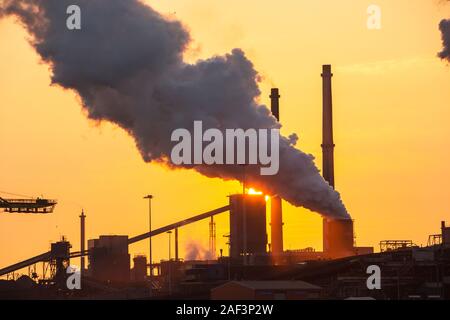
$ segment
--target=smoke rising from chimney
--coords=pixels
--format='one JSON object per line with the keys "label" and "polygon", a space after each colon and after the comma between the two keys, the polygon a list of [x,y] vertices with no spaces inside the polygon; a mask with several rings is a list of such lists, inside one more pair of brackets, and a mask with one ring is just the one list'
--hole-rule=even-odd
{"label": "smoke rising from chimney", "polygon": [[439,25],[439,28],[441,32],[443,47],[442,51],[438,53],[438,56],[442,59],[446,60],[450,63],[450,19],[442,19]]}
{"label": "smoke rising from chimney", "polygon": [[[279,124],[267,107],[258,103],[260,77],[242,50],[236,49],[222,56],[215,56],[190,65],[184,62],[182,56],[190,41],[190,35],[179,21],[169,20],[138,0],[4,0],[0,6],[0,15],[15,15],[31,36],[30,42],[45,63],[51,67],[52,83],[77,92],[90,119],[113,122],[125,130],[133,137],[144,160],[148,162],[153,161],[174,168],[169,159],[172,143],[170,139],[171,132],[178,128],[192,129],[194,120],[202,120],[204,128],[280,128]],[[261,176],[257,167],[245,166],[246,183],[271,194],[277,194],[295,206],[302,206],[332,218],[349,218],[339,194],[324,181],[313,161],[314,157],[295,148],[296,135],[280,138],[280,170],[276,176]],[[216,177],[228,180],[242,180],[244,167],[233,165],[194,165],[189,167],[209,177]],[[66,25],[66,7],[74,4],[81,8],[81,30],[67,30]]]}
{"label": "smoke rising from chimney", "polygon": [[214,258],[213,254],[203,246],[201,242],[193,240],[192,240],[187,243],[185,248],[186,252],[185,256],[185,260],[213,260]]}

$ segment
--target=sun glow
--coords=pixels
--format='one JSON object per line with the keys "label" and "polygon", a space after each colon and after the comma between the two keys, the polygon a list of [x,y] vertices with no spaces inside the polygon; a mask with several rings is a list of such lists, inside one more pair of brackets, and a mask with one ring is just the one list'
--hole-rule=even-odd
{"label": "sun glow", "polygon": [[257,191],[257,190],[253,188],[249,188],[247,191],[247,194],[254,195],[261,195],[264,193],[261,191]]}
{"label": "sun glow", "polygon": [[[263,192],[261,191],[259,191],[253,188],[249,188],[248,190],[247,188],[247,194],[252,195],[263,195]],[[265,199],[266,203],[268,201],[270,197],[267,195],[265,195]]]}

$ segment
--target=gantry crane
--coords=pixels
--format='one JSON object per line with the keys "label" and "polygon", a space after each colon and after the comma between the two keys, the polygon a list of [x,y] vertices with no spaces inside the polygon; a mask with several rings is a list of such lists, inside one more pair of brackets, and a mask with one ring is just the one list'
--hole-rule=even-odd
{"label": "gantry crane", "polygon": [[44,214],[53,212],[54,208],[57,203],[56,200],[45,199],[41,198],[31,199],[5,199],[0,197],[0,209],[4,209],[5,212],[12,213],[42,213]]}

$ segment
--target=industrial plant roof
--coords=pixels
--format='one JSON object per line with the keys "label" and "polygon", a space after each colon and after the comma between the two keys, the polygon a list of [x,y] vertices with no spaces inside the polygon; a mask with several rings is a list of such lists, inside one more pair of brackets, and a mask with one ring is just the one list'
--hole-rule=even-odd
{"label": "industrial plant roof", "polygon": [[225,284],[223,286],[233,283],[239,285],[249,288],[257,290],[265,290],[276,289],[283,290],[281,289],[287,290],[285,289],[292,290],[320,290],[321,287],[302,281],[297,280],[293,281],[232,281]]}

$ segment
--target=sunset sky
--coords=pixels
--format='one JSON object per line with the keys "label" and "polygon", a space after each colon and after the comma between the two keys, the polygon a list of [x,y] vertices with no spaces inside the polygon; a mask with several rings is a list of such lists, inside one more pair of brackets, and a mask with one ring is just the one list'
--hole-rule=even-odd
{"label": "sunset sky", "polygon": [[[184,58],[190,62],[229,52],[234,48],[242,48],[262,77],[260,102],[269,105],[270,87],[280,88],[280,113],[283,135],[298,133],[298,148],[315,156],[317,166],[321,169],[321,64],[332,64],[335,150],[335,173],[336,187],[355,223],[356,243],[361,246],[376,246],[382,239],[412,239],[417,245],[426,244],[429,234],[439,233],[441,219],[450,222],[450,89],[450,65],[436,57],[442,47],[439,20],[450,17],[450,4],[437,0],[283,0],[275,2],[266,0],[224,1],[196,0],[144,1],[171,19],[180,19],[190,32],[193,40]],[[46,215],[0,214],[0,268],[48,250],[50,243],[66,235],[75,250],[79,249],[79,215],[83,207],[87,216],[87,239],[106,234],[137,235],[148,230],[148,204],[142,196],[153,193],[153,227],[159,227],[227,204],[227,195],[242,191],[239,183],[207,178],[193,171],[168,169],[142,160],[133,140],[121,129],[107,122],[98,123],[88,120],[75,93],[50,84],[51,72],[27,42],[28,34],[13,18],[0,19],[0,197],[13,197],[3,192],[54,198],[59,202],[53,214]],[[285,249],[312,247],[322,250],[321,216],[316,213],[284,203],[283,213]],[[208,248],[208,221],[180,228],[180,256],[184,257],[186,244],[193,240]],[[217,249],[229,253],[223,235],[228,234],[228,213],[217,216]],[[382,11],[381,30],[369,30],[366,25],[369,4],[378,4]],[[164,234],[154,239],[154,259],[159,260],[168,256],[168,236]],[[148,240],[130,246],[131,254],[148,253]]]}

